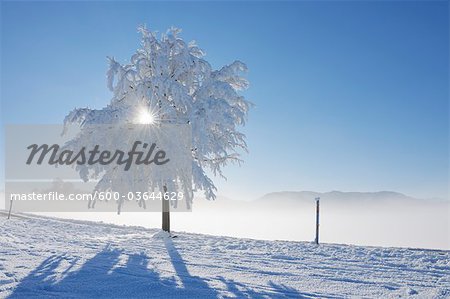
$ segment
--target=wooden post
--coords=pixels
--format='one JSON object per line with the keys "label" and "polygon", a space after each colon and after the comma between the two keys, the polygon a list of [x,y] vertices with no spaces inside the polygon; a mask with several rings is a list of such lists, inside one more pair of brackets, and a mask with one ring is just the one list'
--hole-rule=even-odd
{"label": "wooden post", "polygon": [[315,244],[319,244],[319,213],[320,197],[317,197],[316,200],[316,229]]}
{"label": "wooden post", "polygon": [[[12,208],[12,204],[13,202],[11,197],[10,199],[10,204],[9,211],[7,219],[9,220],[11,215]],[[6,202],[6,198],[5,196],[5,200]]]}
{"label": "wooden post", "polygon": [[[170,205],[169,200],[166,200],[164,195],[163,197],[162,195],[162,230],[167,232],[170,233]],[[167,192],[167,188],[165,185],[163,188],[165,195]]]}

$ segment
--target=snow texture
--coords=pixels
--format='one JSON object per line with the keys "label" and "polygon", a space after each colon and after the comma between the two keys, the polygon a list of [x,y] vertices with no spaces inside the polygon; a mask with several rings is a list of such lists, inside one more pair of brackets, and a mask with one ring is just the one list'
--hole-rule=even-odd
{"label": "snow texture", "polygon": [[15,215],[8,221],[4,212],[0,214],[0,297],[15,298],[273,298],[343,298],[354,297],[377,298],[450,298],[450,251],[351,246],[332,244],[317,245],[305,242],[267,241],[182,233],[176,233],[176,239],[159,230],[109,225],[98,223],[56,219],[25,215]]}

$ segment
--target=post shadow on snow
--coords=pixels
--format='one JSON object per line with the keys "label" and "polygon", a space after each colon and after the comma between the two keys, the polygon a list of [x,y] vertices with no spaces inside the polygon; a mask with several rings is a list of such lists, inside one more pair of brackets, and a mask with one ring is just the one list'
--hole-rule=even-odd
{"label": "post shadow on snow", "polygon": [[[161,277],[159,273],[148,267],[151,258],[143,254],[126,254],[124,251],[107,246],[100,252],[77,268],[78,259],[65,255],[53,255],[45,260],[25,278],[21,281],[8,298],[12,299],[21,298],[152,298],[217,298],[220,294],[208,285],[201,277],[191,275],[188,270],[184,261],[170,238],[165,238],[164,243],[171,262],[176,272],[174,277],[167,278]],[[268,291],[259,292],[251,289],[242,284],[218,277],[225,284],[229,295],[237,297],[260,298],[269,296],[273,298],[288,297],[302,298],[302,294],[291,288],[271,283]],[[121,254],[125,254],[128,258],[125,262],[121,262]],[[181,283],[177,283],[177,278]]]}

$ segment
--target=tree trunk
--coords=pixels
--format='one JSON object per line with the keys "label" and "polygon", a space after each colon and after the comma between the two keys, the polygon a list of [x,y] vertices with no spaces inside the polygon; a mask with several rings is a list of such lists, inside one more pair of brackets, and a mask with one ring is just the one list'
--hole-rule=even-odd
{"label": "tree trunk", "polygon": [[[170,205],[169,200],[165,200],[163,195],[162,200],[162,230],[170,233]],[[167,188],[165,185],[163,188],[165,195],[167,192]]]}

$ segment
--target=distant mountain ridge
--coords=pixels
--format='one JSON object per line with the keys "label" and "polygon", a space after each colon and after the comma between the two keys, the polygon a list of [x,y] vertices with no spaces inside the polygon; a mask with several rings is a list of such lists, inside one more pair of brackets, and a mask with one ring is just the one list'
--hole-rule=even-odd
{"label": "distant mountain ridge", "polygon": [[368,192],[346,192],[338,191],[324,192],[302,191],[283,191],[279,192],[272,192],[267,194],[256,200],[261,201],[281,200],[288,201],[309,201],[313,200],[317,197],[319,197],[323,200],[331,200],[336,201],[340,200],[351,201],[370,201],[377,200],[375,201],[388,200],[421,200],[416,198],[410,197],[401,193],[390,191]]}

